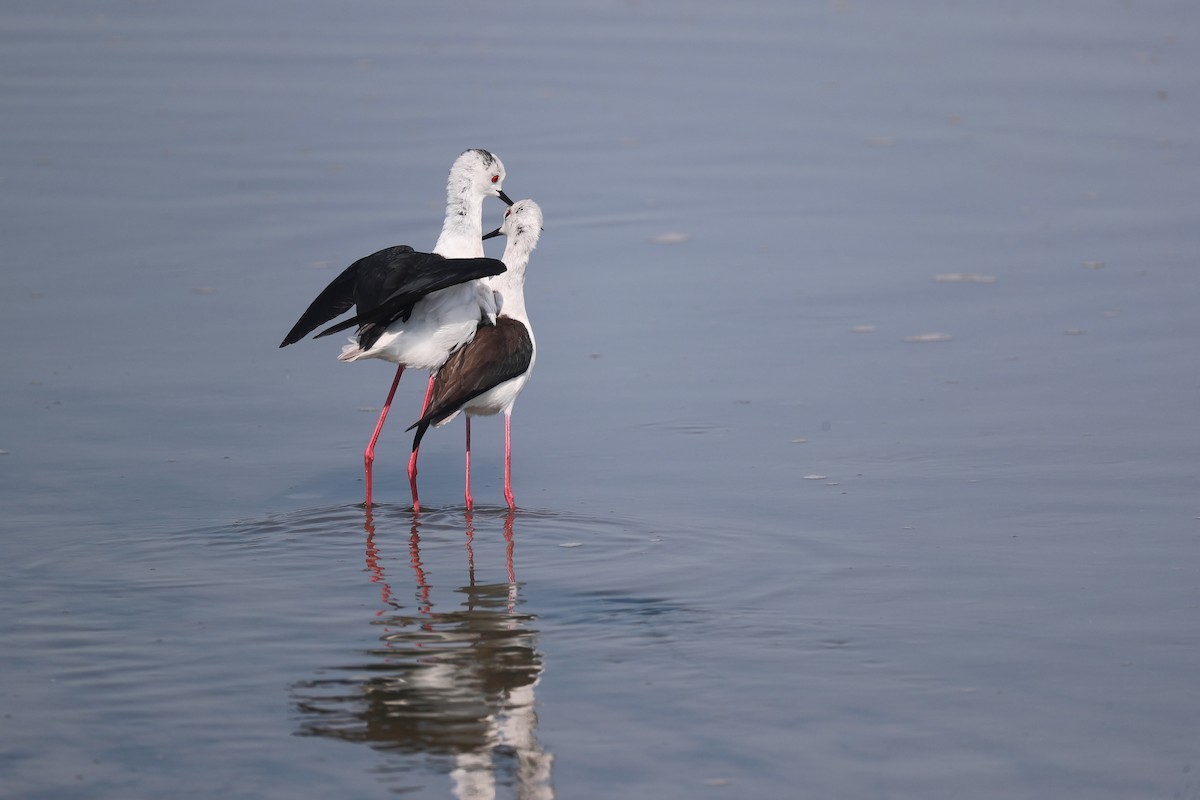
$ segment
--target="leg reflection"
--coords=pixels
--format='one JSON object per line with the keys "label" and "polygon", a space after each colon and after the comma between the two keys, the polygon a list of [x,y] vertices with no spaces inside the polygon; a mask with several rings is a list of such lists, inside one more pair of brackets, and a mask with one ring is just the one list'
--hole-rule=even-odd
{"label": "leg reflection", "polygon": [[[536,616],[524,610],[514,569],[516,513],[468,515],[457,531],[466,538],[467,585],[446,584],[437,578],[462,570],[462,550],[444,546],[454,529],[437,515],[406,518],[372,517],[369,510],[365,521],[367,579],[380,588],[381,606],[370,614],[364,648],[348,653],[337,665],[318,669],[314,678],[295,685],[293,692],[301,734],[362,743],[388,754],[388,781],[406,773],[439,773],[449,780],[456,798],[493,798],[501,785],[521,798],[553,799],[552,758],[537,739],[536,689],[543,667]],[[388,544],[408,532],[407,560],[415,583],[414,602],[401,600],[387,581]]]}

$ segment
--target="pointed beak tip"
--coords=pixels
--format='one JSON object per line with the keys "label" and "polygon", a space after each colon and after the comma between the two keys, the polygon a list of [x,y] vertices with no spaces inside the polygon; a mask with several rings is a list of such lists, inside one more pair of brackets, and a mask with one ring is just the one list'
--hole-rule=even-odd
{"label": "pointed beak tip", "polygon": [[501,190],[498,192],[498,196],[507,206],[511,207],[514,203],[505,192]]}
{"label": "pointed beak tip", "polygon": [[501,234],[501,230],[498,228],[483,235],[481,239],[486,240],[499,236]]}

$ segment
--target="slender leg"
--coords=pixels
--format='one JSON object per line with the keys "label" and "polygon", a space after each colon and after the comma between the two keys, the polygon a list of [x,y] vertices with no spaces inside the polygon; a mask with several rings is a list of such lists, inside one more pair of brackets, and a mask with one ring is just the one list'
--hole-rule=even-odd
{"label": "slender leg", "polygon": [[509,510],[515,510],[516,506],[511,481],[511,414],[505,413],[505,447],[504,470],[504,494]]}
{"label": "slender leg", "polygon": [[366,491],[365,504],[368,509],[372,506],[372,478],[374,455],[374,449],[389,411],[399,382],[404,370],[404,364],[399,364],[397,371],[371,438],[364,452],[364,466]]}
{"label": "slender leg", "polygon": [[[408,474],[413,503],[413,509],[416,513],[420,511],[417,486],[416,480],[417,476],[417,469],[418,449],[414,449],[410,456],[408,467]],[[435,375],[431,372],[427,389],[420,414],[421,418],[425,415],[430,402],[434,386]]]}

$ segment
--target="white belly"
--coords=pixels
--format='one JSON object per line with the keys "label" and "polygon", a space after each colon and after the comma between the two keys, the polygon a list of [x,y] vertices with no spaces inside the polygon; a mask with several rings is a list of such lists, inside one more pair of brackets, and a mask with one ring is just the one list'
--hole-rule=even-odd
{"label": "white belly", "polygon": [[[452,352],[472,340],[482,315],[495,312],[491,292],[474,281],[467,284],[450,287],[430,294],[417,303],[408,321],[394,323],[366,352],[360,348],[356,338],[343,348],[338,360],[353,361],[369,358],[378,358],[418,369],[437,369],[444,363]],[[489,298],[493,308],[487,308]]]}

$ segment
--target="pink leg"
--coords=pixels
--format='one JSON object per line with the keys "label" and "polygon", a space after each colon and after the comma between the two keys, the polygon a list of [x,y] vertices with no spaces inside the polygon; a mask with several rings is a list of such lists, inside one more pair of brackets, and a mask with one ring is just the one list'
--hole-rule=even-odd
{"label": "pink leg", "polygon": [[509,510],[515,510],[516,506],[511,481],[511,414],[505,413],[505,447],[504,470],[504,494]]}
{"label": "pink leg", "polygon": [[[416,480],[417,476],[417,469],[418,449],[414,449],[410,456],[408,467],[408,474],[413,503],[413,509],[416,513],[420,511],[417,486]],[[434,374],[431,373],[428,383],[427,391],[424,399],[420,414],[423,417],[427,411],[431,398],[434,386]]]}
{"label": "pink leg", "polygon": [[465,466],[465,498],[466,508],[469,513],[473,508],[473,502],[470,487],[471,447],[471,424],[470,417],[464,414],[466,435]]}
{"label": "pink leg", "polygon": [[399,364],[397,371],[371,438],[364,452],[364,464],[366,491],[365,504],[368,509],[372,506],[372,478],[374,455],[374,449],[389,411],[399,382],[404,370],[404,364]]}

